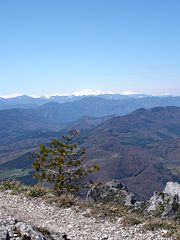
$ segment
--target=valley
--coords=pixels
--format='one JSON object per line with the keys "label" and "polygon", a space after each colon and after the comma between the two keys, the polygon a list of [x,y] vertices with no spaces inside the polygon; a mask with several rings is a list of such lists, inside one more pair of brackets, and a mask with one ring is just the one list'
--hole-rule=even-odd
{"label": "valley", "polygon": [[[88,147],[87,160],[90,163],[98,163],[100,166],[100,171],[92,175],[90,180],[106,182],[115,179],[120,179],[131,191],[135,193],[137,198],[142,200],[149,198],[152,194],[154,190],[162,190],[167,181],[179,181],[180,157],[180,108],[176,106],[147,108],[140,108],[125,115],[122,112],[122,103],[118,104],[120,100],[105,99],[97,97],[86,97],[77,101],[69,103],[48,103],[33,109],[28,109],[21,108],[4,110],[0,111],[0,180],[5,179],[14,178],[30,184],[34,183],[30,157],[32,152],[36,151],[38,147],[41,143],[48,144],[52,138],[61,138],[62,135],[67,133],[69,129],[74,128],[81,130],[79,140],[81,145]],[[134,102],[138,99],[134,97]]]}

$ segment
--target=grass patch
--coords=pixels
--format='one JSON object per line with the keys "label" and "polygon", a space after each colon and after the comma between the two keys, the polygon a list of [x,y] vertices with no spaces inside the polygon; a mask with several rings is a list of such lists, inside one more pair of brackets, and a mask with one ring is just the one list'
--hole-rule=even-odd
{"label": "grass patch", "polygon": [[1,181],[0,184],[0,190],[11,190],[13,194],[14,193],[22,193],[27,191],[28,187],[24,185],[17,181]]}
{"label": "grass patch", "polygon": [[[112,221],[115,221],[117,218],[122,217],[127,214],[128,210],[128,208],[124,206],[118,204],[110,203],[107,204],[103,203],[90,203],[82,201],[80,201],[79,204],[81,210],[86,212],[85,213],[84,216],[90,217],[91,216],[92,216],[96,218],[100,218],[102,219],[106,218]],[[88,212],[85,211],[88,210]]]}
{"label": "grass patch", "polygon": [[170,229],[172,226],[172,221],[171,223],[168,221],[163,220],[156,218],[157,219],[153,219],[147,220],[143,226],[144,229],[147,230],[154,231],[158,229]]}
{"label": "grass patch", "polygon": [[153,219],[146,220],[143,226],[144,230],[148,230],[153,231],[161,229],[166,230],[167,230],[167,234],[166,232],[165,237],[172,237],[178,240],[180,240],[180,222],[178,221],[168,219],[164,219],[157,218]]}
{"label": "grass patch", "polygon": [[54,204],[59,207],[61,208],[64,207],[78,206],[80,202],[80,199],[75,196],[71,194],[63,194],[59,196],[55,195],[51,194],[53,195],[46,195],[45,198],[46,202],[50,204]]}
{"label": "grass patch", "polygon": [[31,187],[30,186],[26,193],[28,195],[26,196],[33,197],[42,197],[46,195],[48,191],[48,189],[43,188],[36,185],[35,185]]}
{"label": "grass patch", "polygon": [[11,192],[11,194],[16,194],[14,195],[22,194],[27,197],[34,198],[40,198],[46,202],[50,204],[54,204],[59,207],[70,207],[76,205],[77,207],[78,203],[79,205],[80,199],[71,194],[63,194],[59,196],[57,194],[53,189],[45,188],[42,187],[37,185],[31,186],[27,186],[17,181],[2,181],[0,184],[0,190],[4,191],[6,190],[10,190]]}
{"label": "grass patch", "polygon": [[123,221],[123,223],[122,221],[124,227],[126,227],[142,224],[143,222],[143,221],[142,217],[134,215],[130,215],[132,214],[124,216]]}

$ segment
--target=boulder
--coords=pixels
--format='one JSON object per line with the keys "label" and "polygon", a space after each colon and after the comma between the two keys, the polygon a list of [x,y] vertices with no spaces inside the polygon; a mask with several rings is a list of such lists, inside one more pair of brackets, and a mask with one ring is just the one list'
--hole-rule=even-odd
{"label": "boulder", "polygon": [[0,219],[0,240],[11,240],[9,239],[24,240],[26,239],[29,240],[70,240],[66,234],[64,233],[45,233],[47,232],[42,233],[36,228],[33,226],[29,224],[22,222],[16,220],[12,218],[7,218],[9,219]]}
{"label": "boulder", "polygon": [[145,208],[144,213],[161,217],[176,217],[180,216],[180,184],[171,182],[168,182],[165,188],[162,192],[155,192],[154,194],[147,203]]}
{"label": "boulder", "polygon": [[0,239],[3,240],[9,240],[13,235],[14,228],[15,222],[15,220],[10,218],[6,219],[0,219]]}
{"label": "boulder", "polygon": [[35,229],[30,225],[22,222],[18,222],[15,226],[17,231],[22,239],[40,240],[45,240],[48,239],[41,234],[43,233],[41,233],[36,229]]}
{"label": "boulder", "polygon": [[4,229],[0,229],[0,239],[3,240],[10,240],[10,237],[8,231]]}
{"label": "boulder", "polygon": [[163,192],[169,195],[170,196],[174,197],[176,196],[179,200],[179,204],[180,202],[180,184],[179,184],[176,182],[168,182]]}
{"label": "boulder", "polygon": [[114,180],[103,184],[98,184],[92,187],[88,192],[86,197],[87,201],[99,202],[103,203],[107,203],[111,202],[127,206],[133,206],[135,202],[135,199],[134,194],[128,191],[128,189],[122,185],[122,183],[118,180]]}

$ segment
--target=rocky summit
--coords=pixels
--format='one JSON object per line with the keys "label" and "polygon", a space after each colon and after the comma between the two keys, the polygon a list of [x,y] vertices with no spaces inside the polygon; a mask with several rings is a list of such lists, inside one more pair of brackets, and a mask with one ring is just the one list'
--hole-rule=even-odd
{"label": "rocky summit", "polygon": [[[69,207],[60,207],[54,203],[48,203],[40,197],[28,197],[21,193],[17,195],[12,194],[12,190],[0,190],[0,240],[9,240],[13,239],[20,240],[79,240],[147,240],[175,240],[176,238],[167,235],[167,230],[162,228],[152,231],[144,228],[144,223],[136,222],[132,225],[124,224],[125,220],[123,216],[114,218],[114,219],[98,217],[92,214],[91,213],[91,209],[86,205],[83,207],[76,205]],[[127,198],[131,200],[129,201],[131,208],[136,205],[133,196],[128,191],[118,180],[106,183],[104,187],[100,185],[99,192],[97,188],[90,191],[88,197],[96,197],[96,199],[109,199],[109,193],[113,193],[116,200],[117,200],[120,193],[123,194],[122,202],[118,204],[122,204],[127,205]],[[168,183],[164,191],[165,200],[171,197],[177,199],[177,195],[180,185],[176,183]],[[148,202],[146,210],[150,211],[155,211],[158,204],[161,193],[158,193],[159,198],[152,197]],[[170,200],[166,201],[170,204]],[[110,201],[112,204],[112,199]]]}

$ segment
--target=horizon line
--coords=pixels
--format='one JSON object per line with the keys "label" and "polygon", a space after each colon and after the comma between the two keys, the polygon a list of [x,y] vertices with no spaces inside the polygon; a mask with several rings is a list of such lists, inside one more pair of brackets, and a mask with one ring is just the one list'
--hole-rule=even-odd
{"label": "horizon line", "polygon": [[7,99],[21,97],[25,96],[33,98],[44,98],[48,99],[52,97],[70,97],[91,96],[106,95],[113,95],[117,94],[118,95],[129,96],[133,95],[150,96],[157,96],[161,97],[168,96],[177,97],[175,96],[180,96],[180,93],[179,95],[177,94],[166,93],[158,94],[142,93],[128,90],[120,92],[109,91],[105,91],[90,89],[86,89],[71,93],[55,93],[40,95],[30,94],[16,93],[0,95],[0,98]]}

